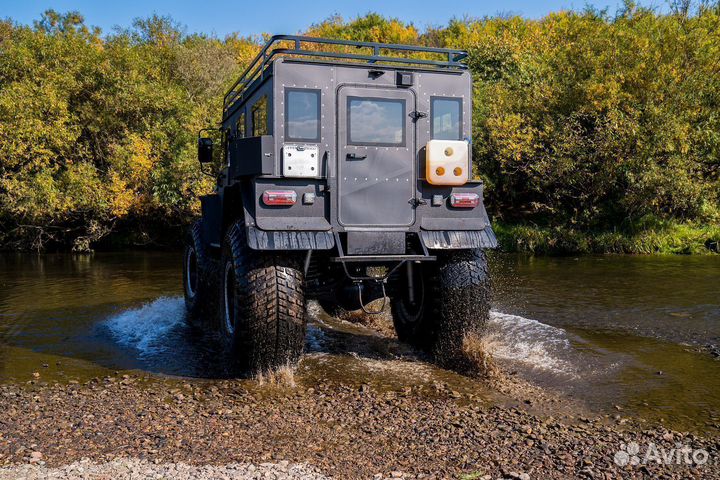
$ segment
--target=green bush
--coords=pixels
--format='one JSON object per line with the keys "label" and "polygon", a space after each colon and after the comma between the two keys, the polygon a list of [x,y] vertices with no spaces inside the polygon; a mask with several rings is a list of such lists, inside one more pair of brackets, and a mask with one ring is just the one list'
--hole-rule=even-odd
{"label": "green bush", "polygon": [[495,223],[494,228],[500,244],[505,251],[544,254],[610,253],[625,254],[699,254],[720,253],[720,225],[710,225],[668,222],[638,229],[633,232],[627,231],[582,232],[566,227],[540,227],[533,225],[510,225],[502,223]]}

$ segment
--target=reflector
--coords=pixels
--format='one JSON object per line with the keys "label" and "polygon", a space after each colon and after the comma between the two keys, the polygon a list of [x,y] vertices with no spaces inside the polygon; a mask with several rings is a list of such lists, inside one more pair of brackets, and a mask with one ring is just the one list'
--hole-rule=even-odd
{"label": "reflector", "polygon": [[268,190],[263,193],[263,201],[266,205],[271,206],[294,205],[297,199],[297,195],[295,191],[291,190]]}
{"label": "reflector", "polygon": [[478,194],[474,193],[455,193],[450,195],[450,202],[451,206],[458,208],[474,208],[479,206],[480,199]]}

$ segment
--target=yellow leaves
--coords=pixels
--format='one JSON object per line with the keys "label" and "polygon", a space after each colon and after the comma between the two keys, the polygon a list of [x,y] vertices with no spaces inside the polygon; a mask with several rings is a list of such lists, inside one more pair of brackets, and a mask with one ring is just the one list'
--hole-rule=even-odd
{"label": "yellow leaves", "polygon": [[0,191],[5,191],[0,200],[4,206],[3,210],[14,216],[30,222],[53,217],[58,212],[63,211],[63,198],[52,175],[48,172],[44,171],[32,177],[31,182],[28,175],[20,175],[0,181]]}
{"label": "yellow leaves", "polygon": [[332,17],[318,24],[313,25],[305,33],[310,36],[346,39],[375,42],[388,43],[417,44],[420,35],[417,29],[411,24],[403,22],[398,19],[387,19],[377,14],[372,13],[365,16],[356,18],[346,23],[341,17]]}
{"label": "yellow leaves", "polygon": [[152,153],[152,144],[150,140],[132,132],[128,137],[124,139],[122,144],[112,146],[112,151],[109,161],[112,168],[119,176],[133,188],[141,186],[147,182],[156,160]]}
{"label": "yellow leaves", "polygon": [[136,187],[139,187],[147,183],[156,160],[152,155],[152,145],[150,141],[135,134],[131,134],[129,138],[129,144],[127,148],[129,155],[127,166],[129,173],[129,177],[130,183]]}
{"label": "yellow leaves", "polygon": [[133,190],[129,189],[126,182],[119,176],[117,172],[111,172],[109,176],[108,192],[110,199],[110,204],[109,209],[112,216],[118,218],[124,218],[129,214],[135,201],[135,194]]}
{"label": "yellow leaves", "polygon": [[[720,85],[717,74],[720,43],[717,11],[693,16],[680,25],[675,17],[651,13],[620,16],[562,11],[534,21],[519,17],[460,20],[421,32],[409,22],[371,14],[345,21],[336,16],[308,28],[307,35],[392,43],[421,44],[467,49],[473,80],[473,147],[476,173],[484,177],[498,213],[510,215],[551,215],[574,222],[610,222],[641,213],[692,216],[719,204],[717,160],[720,149],[720,124],[717,113]],[[193,144],[197,130],[219,120],[218,100],[242,68],[259,51],[258,38],[235,35],[224,39],[181,34],[168,19],[155,17],[139,23],[128,34],[102,36],[80,31],[67,35],[0,22],[0,79],[0,214],[16,223],[23,221],[88,227],[117,218],[129,218],[180,223],[198,212],[198,195],[212,191],[214,180],[199,174]]]}
{"label": "yellow leaves", "polygon": [[532,160],[534,156],[536,132],[530,121],[522,115],[517,113],[513,113],[505,115],[493,116],[488,119],[487,124],[490,134],[494,141],[498,159],[503,167],[513,169],[515,164],[522,162],[527,162]]}
{"label": "yellow leaves", "polygon": [[153,152],[153,143],[148,139],[136,134],[130,134],[122,145],[115,146],[111,158],[111,168],[108,174],[108,185],[107,190],[109,202],[109,210],[113,216],[121,218],[131,213],[141,213],[148,210],[152,201],[152,196],[149,191],[153,184],[152,175],[158,161]]}

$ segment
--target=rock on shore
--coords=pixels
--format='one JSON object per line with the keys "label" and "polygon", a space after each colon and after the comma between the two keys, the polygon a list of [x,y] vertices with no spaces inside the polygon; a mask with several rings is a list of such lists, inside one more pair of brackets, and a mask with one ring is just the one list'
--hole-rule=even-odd
{"label": "rock on shore", "polygon": [[[7,479],[47,472],[20,464],[60,467],[89,457],[95,463],[86,467],[101,474],[97,478],[124,478],[107,468],[120,458],[144,460],[121,460],[118,468],[136,468],[164,478],[207,475],[213,478],[252,478],[250,464],[263,471],[263,478],[301,478],[293,475],[307,472],[310,478],[323,478],[321,474],[340,479],[395,478],[546,478],[718,478],[718,439],[704,438],[660,428],[645,429],[630,422],[621,424],[605,417],[571,416],[565,419],[532,413],[520,407],[490,405],[459,392],[437,386],[430,394],[422,387],[391,391],[320,383],[310,387],[256,386],[244,381],[188,381],[127,376],[121,380],[107,378],[81,383],[42,385],[36,383],[0,386],[0,465],[15,469]],[[670,465],[616,465],[612,459],[619,449],[631,442],[671,449],[678,443],[708,450],[711,460],[704,466]],[[70,466],[51,471],[63,478],[74,478]],[[167,475],[165,469],[177,469],[177,475]]]}

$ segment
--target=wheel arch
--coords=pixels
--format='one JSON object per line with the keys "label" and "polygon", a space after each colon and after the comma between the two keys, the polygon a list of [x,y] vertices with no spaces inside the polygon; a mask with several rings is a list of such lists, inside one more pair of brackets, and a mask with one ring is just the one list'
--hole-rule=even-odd
{"label": "wheel arch", "polygon": [[252,195],[252,190],[251,180],[244,178],[238,182],[222,188],[219,192],[220,202],[218,206],[220,210],[218,217],[217,244],[219,245],[237,220],[242,220],[246,227],[255,223],[254,218]]}

